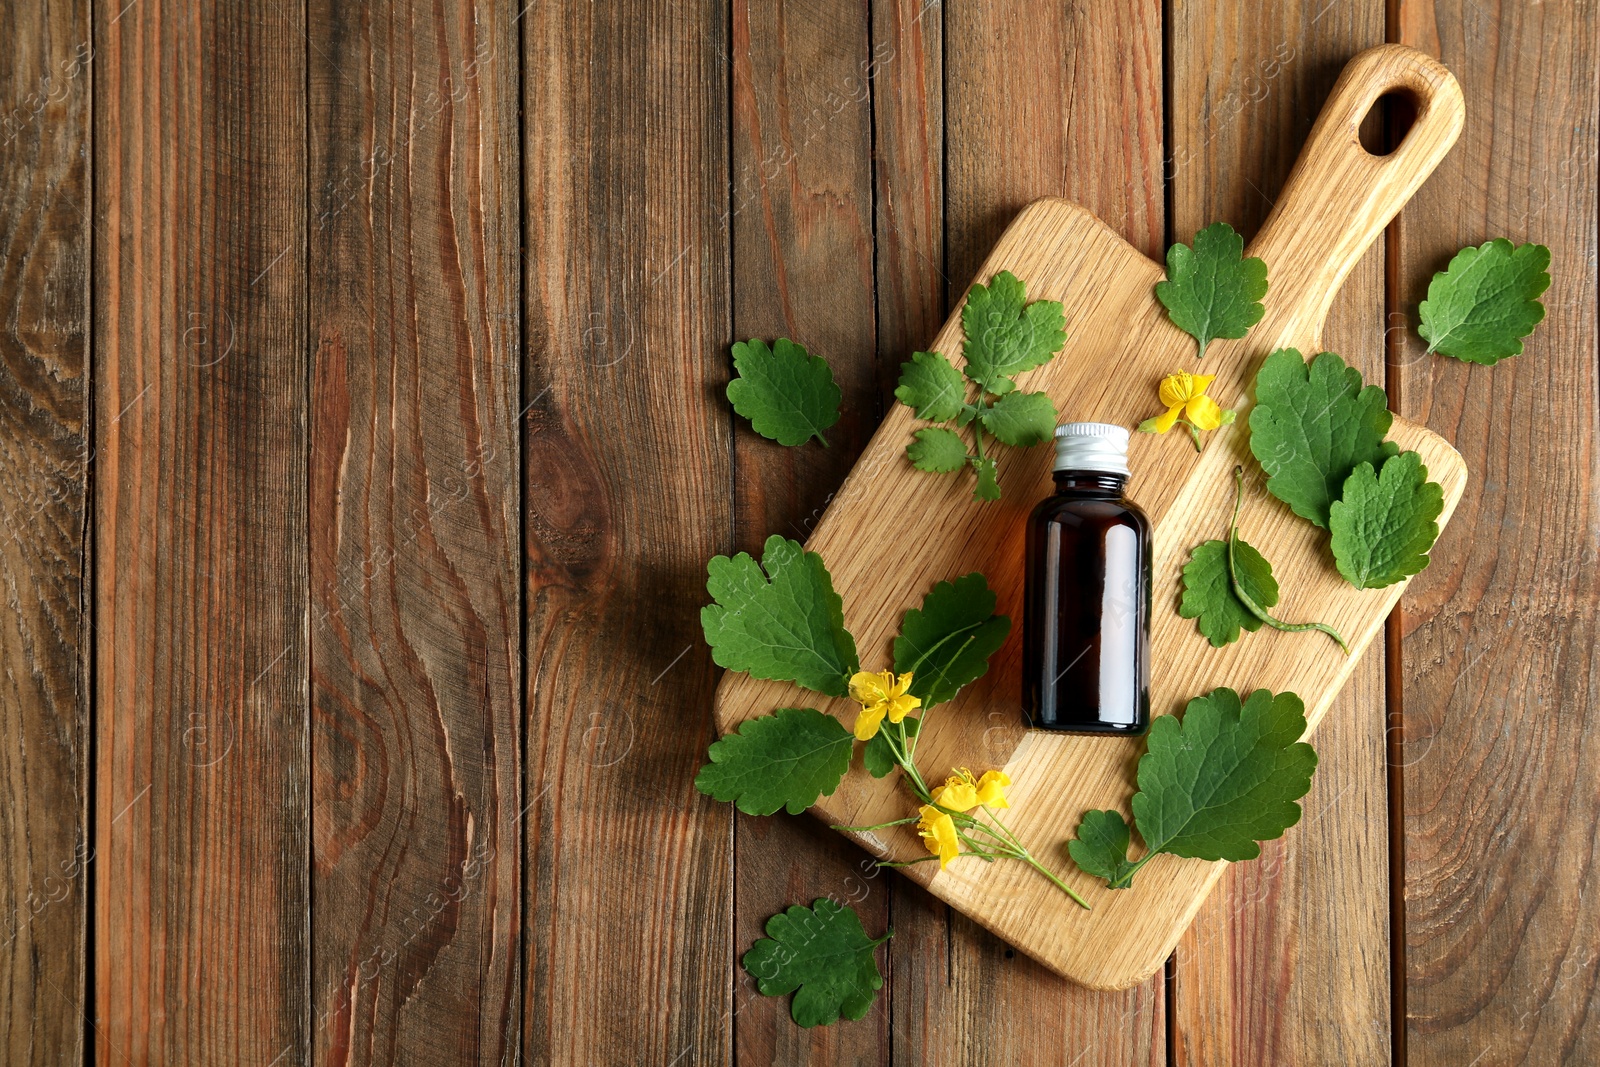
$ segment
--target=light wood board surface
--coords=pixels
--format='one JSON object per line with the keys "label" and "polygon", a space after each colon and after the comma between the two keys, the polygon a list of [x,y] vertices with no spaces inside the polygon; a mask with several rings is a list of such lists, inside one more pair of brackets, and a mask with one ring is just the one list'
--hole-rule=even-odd
{"label": "light wood board surface", "polygon": [[[910,868],[930,891],[1062,974],[1095,988],[1127,988],[1159,968],[1224,866],[1162,856],[1147,866],[1130,891],[1110,892],[1072,869],[1063,848],[1084,808],[1126,805],[1142,740],[1045,735],[1021,729],[1018,678],[1021,628],[1015,628],[985,677],[931,715],[918,758],[928,775],[955,765],[1004,766],[1014,780],[1010,826],[1095,905],[1086,913],[1021,864],[958,863],[941,872]],[[1343,277],[1453,144],[1464,120],[1459,89],[1445,68],[1408,49],[1385,45],[1357,56],[1338,83],[1274,212],[1247,252],[1267,259],[1271,283],[1264,319],[1244,340],[1215,342],[1200,369],[1218,376],[1211,393],[1224,406],[1245,408],[1247,387],[1265,354],[1284,345],[1317,352],[1323,320]],[[903,448],[918,423],[908,408],[893,408],[807,543],[827,561],[867,669],[884,664],[901,615],[936,581],[978,570],[1000,594],[1000,612],[1020,618],[1023,528],[1029,508],[1049,491],[1050,449],[1006,450],[1000,461],[1001,503],[975,502],[966,479],[917,473],[904,461]],[[1156,384],[1166,372],[1196,366],[1193,340],[1171,325],[1153,294],[1164,271],[1080,207],[1047,198],[1028,207],[1004,234],[974,280],[1008,269],[1029,283],[1029,297],[1060,300],[1066,309],[1068,342],[1061,356],[1022,381],[1050,393],[1063,417],[1132,425],[1154,413]],[[1190,547],[1225,530],[1233,466],[1249,459],[1243,426],[1216,434],[1202,456],[1177,437],[1137,436],[1129,458],[1135,472],[1130,491],[1156,524],[1152,700],[1156,714],[1179,710],[1187,699],[1219,685],[1298,692],[1314,728],[1357,662],[1319,635],[1261,632],[1216,651],[1176,611],[1179,569]],[[1362,592],[1349,587],[1333,568],[1325,536],[1253,486],[1240,531],[1272,559],[1284,593],[1279,616],[1326,620],[1346,636],[1357,655],[1376,634],[1404,587]],[[895,778],[874,781],[858,770],[813,810],[830,823],[865,825],[903,816],[912,803]],[[814,694],[729,673],[718,690],[718,722],[723,731],[780,706],[819,703]],[[1402,90],[1419,99],[1418,120],[1396,151],[1378,158],[1361,147],[1357,128],[1379,95]],[[1390,438],[1419,454],[1446,491],[1446,522],[1467,481],[1465,466],[1442,438],[1398,419]],[[912,830],[863,836],[863,844],[880,855],[909,859],[922,851]],[[960,349],[959,306],[930,347],[955,358]],[[824,707],[849,722],[853,704],[835,700]]]}

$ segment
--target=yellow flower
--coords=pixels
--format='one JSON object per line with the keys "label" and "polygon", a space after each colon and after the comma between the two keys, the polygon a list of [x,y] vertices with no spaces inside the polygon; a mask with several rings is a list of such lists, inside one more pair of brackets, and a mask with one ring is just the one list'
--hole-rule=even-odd
{"label": "yellow flower", "polygon": [[1003,771],[991,770],[984,773],[981,778],[975,778],[967,768],[957,768],[956,773],[948,778],[944,785],[934,790],[932,796],[934,804],[953,811],[966,812],[977,806],[994,807],[1010,807],[1002,790],[1011,784],[1011,780]]}
{"label": "yellow flower", "polygon": [[1138,429],[1143,432],[1166,433],[1183,417],[1195,435],[1195,444],[1199,447],[1197,431],[1214,430],[1233,421],[1234,412],[1222,408],[1205,393],[1215,379],[1215,375],[1202,375],[1179,371],[1164,378],[1159,385],[1159,399],[1168,408],[1163,414],[1141,423]]}
{"label": "yellow flower", "polygon": [[878,733],[885,714],[892,723],[900,723],[910,711],[921,706],[921,699],[907,693],[913,678],[912,672],[900,674],[897,681],[892,671],[858,672],[849,681],[850,696],[863,706],[856,719],[854,733],[858,740],[869,740]]}
{"label": "yellow flower", "polygon": [[941,870],[959,854],[959,844],[953,817],[932,805],[924,805],[919,808],[921,818],[918,823],[918,833],[924,840],[929,852],[938,856]]}
{"label": "yellow flower", "polygon": [[976,791],[978,805],[994,808],[1009,808],[1009,803],[1002,791],[1013,783],[1003,771],[991,770],[984,773],[977,783]]}

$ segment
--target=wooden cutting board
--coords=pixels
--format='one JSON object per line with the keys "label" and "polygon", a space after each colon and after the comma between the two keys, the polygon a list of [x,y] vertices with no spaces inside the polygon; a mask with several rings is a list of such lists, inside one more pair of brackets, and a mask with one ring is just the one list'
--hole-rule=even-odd
{"label": "wooden cutting board", "polygon": [[[1338,576],[1322,532],[1264,493],[1260,468],[1249,456],[1245,418],[1253,376],[1268,352],[1287,345],[1313,355],[1333,296],[1352,267],[1451,147],[1464,123],[1462,92],[1446,68],[1418,52],[1390,44],[1361,53],[1347,64],[1270,217],[1247,252],[1267,261],[1270,286],[1264,319],[1241,341],[1215,341],[1199,365],[1193,339],[1171,324],[1153,292],[1165,269],[1138,252],[1086,210],[1058,198],[1036,201],[1021,212],[987,258],[975,282],[1007,269],[1027,283],[1029,297],[1059,300],[1065,307],[1068,340],[1060,356],[1020,379],[1022,388],[1047,390],[1064,420],[1098,420],[1132,427],[1156,412],[1159,378],[1179,368],[1217,374],[1210,396],[1241,411],[1240,423],[1210,435],[1204,455],[1197,455],[1183,432],[1133,436],[1130,493],[1154,522],[1153,714],[1171,713],[1214,686],[1298,692],[1314,729],[1404,589],[1357,591]],[[1227,864],[1160,856],[1141,871],[1130,890],[1112,891],[1076,870],[1064,849],[1085,808],[1127,808],[1144,740],[1048,734],[1024,729],[1019,706],[1024,523],[1031,508],[1051,491],[1052,448],[999,449],[1000,503],[974,502],[971,475],[934,475],[913,470],[903,452],[919,422],[903,404],[894,406],[807,542],[830,568],[865,670],[886,669],[901,616],[937,581],[978,570],[985,574],[1015,626],[984,677],[929,714],[917,756],[926,778],[941,779],[951,766],[1003,767],[1013,780],[1007,824],[1094,906],[1084,911],[1023,863],[957,860],[941,873],[933,863],[905,868],[906,874],[1007,941],[1067,977],[1094,988],[1123,989],[1150,977],[1165,960]],[[1328,621],[1352,643],[1349,658],[1322,634],[1262,630],[1216,650],[1178,613],[1180,569],[1192,545],[1224,535],[1233,495],[1232,468],[1241,461],[1252,474],[1240,534],[1267,554],[1281,583],[1279,618]],[[851,725],[857,705],[728,671],[716,694],[719,731],[784,706],[816,706]],[[875,781],[858,767],[811,811],[831,824],[875,825],[914,812],[914,800],[897,775]],[[1444,491],[1447,523],[1468,477],[1462,459],[1444,440],[1420,426],[1396,418],[1390,439],[1418,452]],[[1391,91],[1415,98],[1417,120],[1388,156],[1371,156],[1360,144],[1357,127],[1379,96]],[[911,827],[855,836],[875,857],[904,859],[927,854]],[[958,361],[962,337],[958,306],[930,347]]]}

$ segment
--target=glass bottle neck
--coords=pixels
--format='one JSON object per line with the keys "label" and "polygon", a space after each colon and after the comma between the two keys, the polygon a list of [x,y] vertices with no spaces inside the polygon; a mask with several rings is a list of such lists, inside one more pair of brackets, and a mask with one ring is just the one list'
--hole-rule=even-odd
{"label": "glass bottle neck", "polygon": [[1123,496],[1128,476],[1095,471],[1071,470],[1057,470],[1053,475],[1057,493],[1070,493],[1074,495],[1114,498]]}

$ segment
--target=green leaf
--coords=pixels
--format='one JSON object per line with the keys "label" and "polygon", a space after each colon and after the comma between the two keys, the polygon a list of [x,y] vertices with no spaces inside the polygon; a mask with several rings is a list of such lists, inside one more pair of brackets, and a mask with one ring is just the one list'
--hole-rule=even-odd
{"label": "green leaf", "polygon": [[809,355],[801,345],[780,337],[770,349],[760,338],[733,344],[734,363],[738,376],[729,383],[726,393],[735,411],[749,420],[757,433],[788,446],[799,445],[814,436],[826,446],[822,432],[838,422],[841,393],[825,360]]}
{"label": "green leaf", "polygon": [[974,498],[992,502],[1001,498],[1001,491],[997,481],[995,459],[988,457],[974,457],[971,461],[977,477],[974,493]]}
{"label": "green leaf", "polygon": [[901,632],[892,645],[895,673],[914,673],[910,693],[921,698],[924,710],[953,698],[961,687],[981,677],[987,670],[989,657],[1000,648],[1012,627],[1008,616],[994,614],[997,598],[981,573],[973,572],[953,581],[939,581],[924,598],[921,607],[907,610],[902,619]]}
{"label": "green leaf", "polygon": [[1075,839],[1068,842],[1068,853],[1080,869],[1091,876],[1102,878],[1114,886],[1131,877],[1133,865],[1129,863],[1127,856],[1130,840],[1130,830],[1122,815],[1117,811],[1092,809],[1085,812],[1077,829]]}
{"label": "green leaf", "polygon": [[773,916],[766,924],[767,937],[757,941],[740,961],[764,995],[775,996],[798,991],[791,1004],[791,1017],[802,1027],[832,1024],[841,1017],[858,1020],[868,1012],[883,981],[875,960],[875,948],[889,939],[892,931],[875,940],[868,937],[855,910],[824,898],[818,898],[810,908],[797,904]]}
{"label": "green leaf", "polygon": [[847,679],[860,668],[855,643],[843,623],[841,598],[834,592],[830,576],[819,554],[804,551],[799,543],[775,535],[767,539],[760,567],[748,553],[714,557],[708,564],[708,591],[717,603],[703,607],[700,620],[715,663],[726,668],[748,672],[752,677],[793,682],[817,692],[838,697],[848,695]]}
{"label": "green leaf", "polygon": [[1188,702],[1182,721],[1170,716],[1158,716],[1150,731],[1147,754],[1140,759],[1138,778],[1140,789],[1131,802],[1139,832],[1153,853],[1163,851],[1188,858],[1242,860],[1258,857],[1260,841],[1275,839],[1301,818],[1300,800],[1308,791],[1318,758],[1310,745],[1299,740],[1306,728],[1303,702],[1294,692],[1275,695],[1264,689],[1256,690],[1242,702],[1234,690],[1223,687]]}
{"label": "green leaf", "polygon": [[[895,724],[884,722],[881,729],[865,744],[863,751],[863,766],[873,778],[883,778],[900,766],[895,759],[888,741],[889,731],[896,729]],[[908,738],[914,738],[920,727],[920,718],[909,716],[900,722]]]}
{"label": "green leaf", "polygon": [[1428,298],[1419,305],[1420,335],[1429,342],[1429,351],[1488,366],[1523,351],[1522,341],[1545,316],[1545,308],[1537,299],[1549,286],[1550,251],[1544,246],[1530,243],[1514,247],[1508,239],[1497,238],[1477,247],[1465,247],[1454,256],[1446,271],[1435,274],[1429,285]]}
{"label": "green leaf", "polygon": [[815,804],[819,797],[831,795],[849,769],[855,735],[835,719],[811,708],[787,708],[744,722],[737,732],[726,735],[708,748],[710,762],[701,768],[694,782],[697,790],[720,801],[733,801],[741,812],[752,815],[769,815],[784,806],[790,814],[798,814]]}
{"label": "green leaf", "polygon": [[1322,527],[1328,527],[1330,505],[1337,500],[1350,473],[1363,461],[1377,466],[1399,449],[1383,439],[1393,420],[1382,388],[1363,385],[1360,373],[1332,352],[1322,352],[1308,365],[1297,350],[1288,348],[1271,353],[1258,373],[1255,381],[1256,403],[1249,420],[1251,451],[1269,475],[1267,489],[1297,514]]}
{"label": "green leaf", "polygon": [[1013,392],[1002,396],[991,405],[983,409],[980,416],[983,426],[997,439],[1006,445],[1026,447],[1053,439],[1057,421],[1057,413],[1048,395],[1042,392],[1023,393]]}
{"label": "green leaf", "polygon": [[1341,499],[1333,504],[1330,526],[1333,552],[1339,572],[1358,589],[1385,587],[1420,572],[1429,562],[1428,554],[1439,533],[1437,520],[1443,509],[1443,486],[1427,480],[1428,472],[1417,453],[1408,451],[1387,460],[1376,474],[1369,463],[1360,464],[1345,483]]}
{"label": "green leaf", "polygon": [[[1196,619],[1198,628],[1214,647],[1222,647],[1238,639],[1241,629],[1255,632],[1263,623],[1234,593],[1228,567],[1227,541],[1209,540],[1193,548],[1182,572],[1183,594],[1179,610],[1180,617]],[[1277,604],[1278,588],[1269,562],[1254,548],[1241,539],[1236,546],[1236,570],[1240,584],[1257,603],[1265,608]]]}
{"label": "green leaf", "polygon": [[1268,290],[1266,263],[1258,258],[1243,259],[1243,238],[1226,223],[1217,222],[1197,233],[1192,248],[1179,243],[1168,249],[1166,280],[1156,284],[1156,296],[1166,308],[1173,323],[1197,339],[1200,358],[1205,355],[1209,342],[1216,338],[1241,338],[1264,316],[1264,305],[1260,302]]}
{"label": "green leaf", "polygon": [[968,462],[969,456],[966,444],[955,431],[940,427],[928,427],[917,430],[906,450],[908,458],[917,469],[930,472],[947,473],[961,469]]}
{"label": "green leaf", "polygon": [[993,276],[988,286],[974,285],[968,294],[961,316],[965,337],[963,352],[966,376],[988,392],[999,394],[1010,392],[1014,385],[1010,377],[1048,362],[1065,344],[1064,315],[1060,302],[1044,300],[1027,303],[1024,283],[1005,270]]}
{"label": "green leaf", "polygon": [[1220,688],[1189,701],[1181,721],[1173,716],[1158,716],[1151,726],[1146,754],[1140,759],[1137,772],[1139,790],[1130,801],[1136,827],[1147,848],[1137,862],[1117,862],[1116,846],[1122,840],[1107,813],[1087,813],[1078,829],[1079,849],[1068,848],[1075,861],[1087,860],[1086,872],[1108,878],[1111,888],[1127,888],[1134,874],[1154,855],[1168,853],[1182,857],[1234,861],[1257,858],[1260,841],[1275,839],[1302,816],[1298,802],[1308,791],[1318,758],[1309,744],[1299,741],[1306,728],[1303,703],[1296,694],[1256,690],[1243,703],[1232,689]]}
{"label": "green leaf", "polygon": [[895,396],[903,403],[914,408],[917,417],[932,421],[949,421],[958,417],[966,401],[966,384],[960,372],[942,354],[930,352],[914,352],[911,361],[903,364]]}

